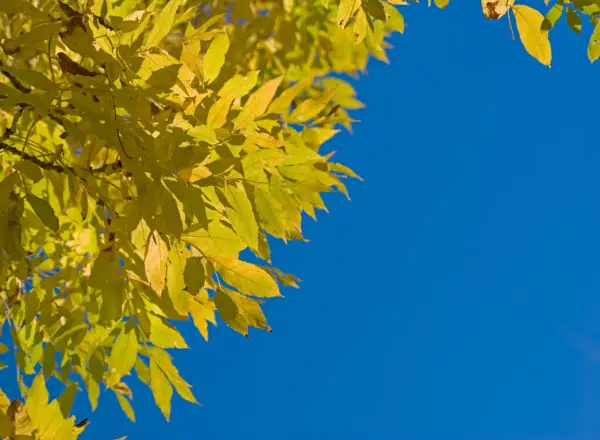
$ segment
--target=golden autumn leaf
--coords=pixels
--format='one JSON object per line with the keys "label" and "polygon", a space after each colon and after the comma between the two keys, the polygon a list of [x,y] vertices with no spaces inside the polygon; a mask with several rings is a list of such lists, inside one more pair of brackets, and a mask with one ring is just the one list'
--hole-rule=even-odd
{"label": "golden autumn leaf", "polygon": [[542,14],[534,9],[524,5],[516,5],[512,7],[515,18],[520,39],[527,52],[541,63],[549,67],[551,63],[552,55],[551,47],[547,31],[542,30],[542,25],[544,18]]}
{"label": "golden autumn leaf", "polygon": [[496,20],[502,18],[509,10],[514,4],[514,0],[482,0],[482,6],[483,12],[487,20]]}

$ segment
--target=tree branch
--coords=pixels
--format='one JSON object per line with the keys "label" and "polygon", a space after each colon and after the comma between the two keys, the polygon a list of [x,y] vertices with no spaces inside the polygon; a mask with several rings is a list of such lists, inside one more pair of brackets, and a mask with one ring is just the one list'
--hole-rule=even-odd
{"label": "tree branch", "polygon": [[[44,161],[32,155],[18,149],[1,141],[0,142],[0,152],[7,151],[33,163],[43,169],[60,173],[64,173],[71,172],[76,174],[76,169],[67,165],[59,165]],[[95,174],[96,173],[104,173],[110,171],[117,171],[122,169],[122,162],[119,160],[106,164],[105,164],[97,168],[81,168],[80,170]]]}

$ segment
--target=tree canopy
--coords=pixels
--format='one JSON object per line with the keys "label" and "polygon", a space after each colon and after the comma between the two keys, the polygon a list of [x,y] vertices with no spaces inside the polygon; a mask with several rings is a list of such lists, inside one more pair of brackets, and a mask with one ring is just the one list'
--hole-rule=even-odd
{"label": "tree canopy", "polygon": [[[345,76],[358,76],[372,57],[387,63],[388,34],[404,31],[403,8],[414,2],[401,0],[0,0],[0,277],[2,310],[0,324],[7,345],[0,344],[0,368],[14,362],[21,396],[8,396],[0,390],[0,438],[75,439],[86,425],[70,413],[75,393],[85,392],[94,410],[101,392],[113,392],[127,417],[135,421],[128,382],[133,376],[149,386],[160,411],[169,419],[173,392],[190,402],[197,402],[190,385],[179,374],[168,350],[188,347],[177,329],[177,321],[191,320],[205,340],[217,316],[235,331],[247,336],[250,327],[271,331],[260,305],[267,299],[281,297],[280,286],[297,287],[298,280],[270,264],[269,240],[302,240],[302,218],[326,209],[321,194],[335,191],[348,195],[343,179],[359,177],[321,147],[341,129],[352,129],[352,110],[363,107]],[[592,62],[600,56],[600,0],[547,1],[543,12],[510,0],[481,0],[485,18],[506,20],[529,54],[544,65],[551,65],[550,32],[562,16],[576,33],[582,33],[584,18],[593,25],[587,53]],[[50,380],[62,384],[60,394],[50,397],[46,384]],[[449,0],[434,0],[436,7],[446,7]]]}

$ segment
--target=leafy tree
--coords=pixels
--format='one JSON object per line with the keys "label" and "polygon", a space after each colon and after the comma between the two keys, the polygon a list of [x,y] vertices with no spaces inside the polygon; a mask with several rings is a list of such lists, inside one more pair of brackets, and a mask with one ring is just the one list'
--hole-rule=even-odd
{"label": "leafy tree", "polygon": [[[260,306],[263,300],[280,296],[280,285],[297,287],[297,279],[271,266],[268,238],[302,240],[301,218],[326,209],[320,194],[333,191],[345,192],[344,177],[359,177],[320,148],[343,127],[351,129],[350,111],[362,107],[352,87],[339,76],[360,74],[371,56],[386,62],[386,38],[390,32],[404,32],[404,19],[397,7],[408,4],[403,0],[0,0],[0,243],[1,327],[10,346],[0,345],[3,360],[14,358],[21,395],[10,399],[0,389],[0,436],[10,438],[68,439],[77,437],[86,425],[70,414],[75,393],[84,391],[95,409],[100,392],[113,391],[127,417],[135,419],[127,380],[131,374],[149,386],[162,413],[169,419],[173,390],[185,400],[196,402],[190,386],[179,374],[167,350],[187,348],[174,323],[190,318],[205,339],[217,313],[229,327],[247,336],[249,327],[270,330]],[[557,0],[544,15],[528,6],[505,0],[482,0],[483,11],[488,20],[513,16],[524,48],[543,64],[551,65],[550,31],[563,14],[571,28],[580,33],[585,15],[595,26],[587,51],[592,62],[600,56],[598,16],[600,0]],[[61,393],[51,402],[46,383],[50,379],[63,384]],[[435,0],[436,6],[447,7],[448,0]]]}

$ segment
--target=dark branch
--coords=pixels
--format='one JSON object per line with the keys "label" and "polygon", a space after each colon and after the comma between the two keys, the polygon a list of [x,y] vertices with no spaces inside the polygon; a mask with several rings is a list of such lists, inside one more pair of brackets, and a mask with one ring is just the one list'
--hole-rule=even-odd
{"label": "dark branch", "polygon": [[[34,156],[22,151],[17,148],[0,141],[0,152],[7,151],[33,163],[43,169],[48,170],[55,171],[59,173],[63,173],[70,172],[75,173],[75,168],[65,165],[59,165],[44,161]],[[115,162],[105,164],[97,168],[82,168],[81,170],[91,173],[105,173],[110,171],[114,172],[122,169],[122,162],[118,160]]]}
{"label": "dark branch", "polygon": [[37,165],[42,169],[51,170],[59,172],[66,172],[65,168],[55,164],[43,161],[27,153],[23,152],[18,149],[3,142],[0,142],[0,151],[7,151],[33,163]]}
{"label": "dark branch", "polygon": [[23,85],[16,77],[6,70],[1,68],[0,67],[0,72],[8,79],[15,88],[21,92],[26,94],[31,93],[31,89]]}

